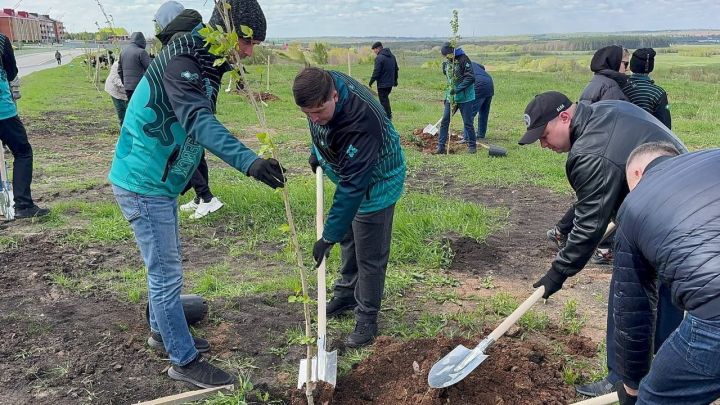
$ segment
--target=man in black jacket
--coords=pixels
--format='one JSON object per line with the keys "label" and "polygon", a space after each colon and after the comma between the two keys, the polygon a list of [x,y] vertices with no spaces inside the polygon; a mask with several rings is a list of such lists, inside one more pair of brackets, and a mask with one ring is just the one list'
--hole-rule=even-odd
{"label": "man in black jacket", "polygon": [[146,45],[146,41],[142,32],[133,32],[130,39],[131,43],[123,48],[121,52],[118,69],[118,73],[125,89],[129,101],[131,97],[150,64],[150,57],[145,49]]}
{"label": "man in black jacket", "polygon": [[388,48],[384,48],[380,42],[376,42],[372,45],[372,49],[376,56],[374,68],[368,87],[372,87],[373,83],[377,81],[378,98],[388,117],[392,120],[392,113],[389,98],[392,88],[398,86],[398,74],[399,68],[395,57]]}
{"label": "man in black jacket", "polygon": [[[611,296],[616,327],[617,371],[623,380],[617,384],[621,404],[658,404],[708,404],[720,397],[720,176],[720,149],[706,150],[670,158],[665,144],[645,144],[636,149],[628,159],[627,170],[628,187],[632,190],[622,205],[618,214],[619,228],[616,237],[616,256],[611,287],[614,292]],[[668,287],[677,306],[687,311],[687,315],[678,328],[659,349],[651,365],[656,304],[658,298],[657,281]]]}
{"label": "man in black jacket", "polygon": [[[519,142],[522,146],[539,140],[543,148],[551,149],[559,153],[569,152],[566,164],[567,177],[577,196],[573,227],[563,248],[558,252],[547,274],[535,283],[534,287],[545,286],[544,299],[561,289],[565,280],[579,272],[585,266],[601,239],[608,225],[628,192],[625,175],[625,166],[628,157],[635,147],[648,142],[668,142],[682,152],[687,151],[682,142],[668,129],[648,113],[633,104],[617,100],[600,101],[591,105],[587,102],[573,103],[562,93],[550,91],[537,96],[527,105],[524,118],[528,129]],[[593,396],[610,392],[619,378],[614,371],[613,321],[612,316],[608,316],[608,377],[599,382],[578,387],[578,393]],[[658,337],[665,337],[676,328],[682,318],[682,311],[669,305],[667,313],[662,316],[669,321],[659,324]],[[669,298],[668,292],[660,295]]]}
{"label": "man in black jacket", "polygon": [[654,60],[656,53],[654,49],[650,48],[641,48],[633,52],[630,62],[630,68],[634,74],[629,76],[628,81],[622,89],[631,102],[637,105],[647,111],[658,119],[666,126],[671,129],[671,118],[667,95],[663,88],[655,84],[648,74],[654,70]]}

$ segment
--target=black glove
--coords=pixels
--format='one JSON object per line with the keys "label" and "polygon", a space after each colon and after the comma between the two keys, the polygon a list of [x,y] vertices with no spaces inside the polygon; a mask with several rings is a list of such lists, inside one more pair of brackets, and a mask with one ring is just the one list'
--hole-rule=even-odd
{"label": "black glove", "polygon": [[334,244],[333,242],[329,242],[320,237],[315,243],[313,249],[313,257],[316,262],[316,268],[319,267],[322,262],[323,258],[327,258],[329,255],[332,248]]}
{"label": "black glove", "polygon": [[375,81],[371,80],[368,85],[368,87],[372,87],[372,86],[374,82]]}
{"label": "black glove", "polygon": [[284,175],[285,170],[277,160],[271,158],[269,159],[258,158],[253,162],[248,171],[248,175],[266,184],[274,189],[283,186],[286,180]]}
{"label": "black glove", "polygon": [[311,153],[309,157],[309,164],[313,173],[315,173],[317,168],[320,164],[319,161],[314,153]]}
{"label": "black glove", "polygon": [[624,385],[622,381],[618,381],[615,386],[617,392],[620,405],[635,405],[637,400],[637,396],[633,396],[627,393],[625,389]]}
{"label": "black glove", "polygon": [[568,277],[551,267],[549,271],[538,281],[532,287],[536,288],[543,286],[545,287],[543,298],[546,299],[550,297],[553,294],[561,289],[563,284]]}

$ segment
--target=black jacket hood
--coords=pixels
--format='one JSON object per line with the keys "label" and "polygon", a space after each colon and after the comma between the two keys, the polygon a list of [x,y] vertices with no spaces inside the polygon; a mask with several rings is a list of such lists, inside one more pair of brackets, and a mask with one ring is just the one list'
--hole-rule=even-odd
{"label": "black jacket hood", "polygon": [[146,48],[146,40],[142,32],[135,32],[131,34],[130,40],[131,42],[141,48],[144,49]]}
{"label": "black jacket hood", "polygon": [[179,34],[183,34],[192,31],[198,24],[202,23],[202,16],[198,11],[191,9],[185,9],[174,19],[159,33],[156,36],[163,46],[167,45],[175,37]]}

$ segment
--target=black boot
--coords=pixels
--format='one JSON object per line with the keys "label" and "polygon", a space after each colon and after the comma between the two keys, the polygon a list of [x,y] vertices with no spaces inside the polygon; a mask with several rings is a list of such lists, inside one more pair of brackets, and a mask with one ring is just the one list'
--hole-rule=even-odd
{"label": "black boot", "polygon": [[354,298],[346,299],[332,298],[326,305],[326,316],[329,318],[337,317],[345,312],[354,310],[357,305],[357,303]]}
{"label": "black boot", "polygon": [[199,354],[193,361],[184,366],[174,365],[168,369],[168,374],[172,379],[191,383],[202,388],[211,388],[233,384],[237,381],[235,377],[221,369],[211,364]]}
{"label": "black boot", "polygon": [[357,348],[369,345],[373,342],[378,332],[377,321],[368,321],[366,322],[358,321],[353,332],[348,336],[345,342],[348,347]]}
{"label": "black boot", "polygon": [[41,208],[36,205],[27,208],[17,209],[15,212],[15,218],[19,219],[26,218],[42,217],[48,215],[50,212],[50,210],[45,208]]}

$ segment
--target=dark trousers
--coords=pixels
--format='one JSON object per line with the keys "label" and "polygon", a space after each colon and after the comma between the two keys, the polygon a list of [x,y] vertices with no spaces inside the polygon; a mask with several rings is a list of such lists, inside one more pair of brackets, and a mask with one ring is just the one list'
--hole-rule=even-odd
{"label": "dark trousers", "polygon": [[[575,213],[575,208],[574,203],[566,212],[561,219],[556,225],[561,234],[568,235],[572,231]],[[612,248],[614,241],[614,230],[607,238],[599,243],[598,248],[607,249]]]}
{"label": "dark trousers", "polygon": [[204,152],[203,154],[198,167],[190,179],[190,183],[196,194],[196,199],[201,199],[205,202],[209,202],[213,197],[209,187],[209,175],[207,163]]}
{"label": "dark trousers", "polygon": [[32,207],[34,205],[30,188],[32,180],[33,170],[33,153],[32,148],[28,140],[25,128],[17,115],[8,119],[0,120],[0,141],[7,146],[14,158],[13,165],[13,188],[15,207],[16,210]]}
{"label": "dark trousers", "polygon": [[[658,281],[658,298],[656,320],[654,342],[654,350],[656,353],[665,341],[678,327],[683,319],[684,311],[678,308],[672,304],[670,289]],[[614,278],[610,283],[607,323],[606,339],[607,355],[608,380],[614,384],[620,379],[619,375],[615,372],[616,366],[616,349],[614,337],[615,327],[613,315],[614,307],[613,303],[614,291]]]}
{"label": "dark trousers", "polygon": [[122,126],[124,119],[125,114],[127,107],[127,101],[115,98],[111,96],[112,101],[121,126]]}
{"label": "dark trousers", "polygon": [[378,90],[378,96],[379,100],[385,111],[388,117],[388,118],[392,119],[392,113],[390,104],[389,100],[389,96],[392,90],[392,87],[382,88],[378,87],[377,92]]}
{"label": "dark trousers", "polygon": [[[462,117],[464,128],[464,136],[468,136],[467,143],[468,147],[472,149],[476,148],[476,136],[473,123],[474,119],[473,112],[473,101],[462,103],[458,103],[457,106]],[[438,150],[445,150],[446,142],[448,142],[449,128],[452,114],[450,103],[446,100],[444,104],[444,113],[441,122],[438,144]]]}
{"label": "dark trousers", "polygon": [[492,99],[492,95],[491,97],[480,98],[476,98],[475,105],[476,111],[478,115],[477,128],[477,139],[481,139],[485,138],[487,131],[488,121],[490,109]]}
{"label": "dark trousers", "polygon": [[358,304],[355,310],[355,314],[357,322],[376,322],[380,308],[384,287],[385,277],[390,250],[394,205],[387,208],[367,214],[356,214],[352,224],[351,228],[340,243],[341,251],[341,276],[334,284],[334,298],[348,301],[354,299]]}
{"label": "dark trousers", "polygon": [[702,405],[711,403],[720,397],[720,322],[701,319],[688,314],[679,327],[658,351],[649,372],[640,384],[637,405],[673,405],[677,404],[690,405]]}
{"label": "dark trousers", "polygon": [[133,93],[134,93],[134,89],[132,90],[127,90],[126,88],[125,92],[128,100],[128,104],[131,98]]}

